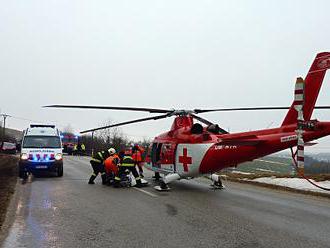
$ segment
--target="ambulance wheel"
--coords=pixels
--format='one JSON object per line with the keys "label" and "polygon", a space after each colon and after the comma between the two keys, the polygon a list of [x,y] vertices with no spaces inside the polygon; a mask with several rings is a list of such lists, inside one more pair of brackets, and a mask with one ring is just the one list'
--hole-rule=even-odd
{"label": "ambulance wheel", "polygon": [[62,177],[63,175],[63,165],[60,165],[57,170],[57,177]]}
{"label": "ambulance wheel", "polygon": [[26,172],[24,172],[23,177],[23,178],[25,181],[28,177],[28,173]]}
{"label": "ambulance wheel", "polygon": [[19,177],[23,179],[24,180],[26,180],[28,177],[28,173],[27,172],[23,170],[19,170]]}

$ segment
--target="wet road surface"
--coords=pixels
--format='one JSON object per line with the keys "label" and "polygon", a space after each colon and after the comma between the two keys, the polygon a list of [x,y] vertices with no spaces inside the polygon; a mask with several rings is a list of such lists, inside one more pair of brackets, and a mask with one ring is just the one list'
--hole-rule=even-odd
{"label": "wet road surface", "polygon": [[[214,191],[209,189],[209,182],[203,179],[188,181],[184,180],[171,184],[171,192],[156,192],[151,186],[142,189],[130,188],[115,189],[107,186],[102,186],[99,178],[94,185],[88,185],[87,180],[91,172],[88,159],[84,157],[65,157],[64,178],[49,177],[31,178],[24,185],[20,182],[18,186],[16,216],[5,241],[3,247],[136,247],[301,247],[330,247],[330,200],[326,199],[236,183],[226,183],[227,189],[222,191]],[[147,180],[151,182],[151,173],[147,173]]]}

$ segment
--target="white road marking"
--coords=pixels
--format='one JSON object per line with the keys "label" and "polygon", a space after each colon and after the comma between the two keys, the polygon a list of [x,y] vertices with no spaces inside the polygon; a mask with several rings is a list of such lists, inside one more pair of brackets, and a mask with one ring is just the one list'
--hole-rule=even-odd
{"label": "white road marking", "polygon": [[145,190],[139,188],[133,187],[133,189],[137,190],[148,195],[152,197],[156,197],[158,196]]}

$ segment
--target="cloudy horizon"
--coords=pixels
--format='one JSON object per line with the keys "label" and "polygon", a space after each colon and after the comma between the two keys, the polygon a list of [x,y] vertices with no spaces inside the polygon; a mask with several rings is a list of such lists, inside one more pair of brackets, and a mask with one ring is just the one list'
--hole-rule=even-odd
{"label": "cloudy horizon", "polygon": [[[114,123],[151,116],[147,113],[137,113],[120,111],[45,109],[43,105],[58,104],[97,105],[187,109],[265,106],[290,106],[293,100],[293,90],[296,77],[305,77],[310,66],[317,53],[330,51],[330,34],[326,31],[330,18],[328,12],[330,1],[251,1],[191,1],[186,0],[176,1],[89,1],[85,0],[59,1],[0,1],[2,5],[0,12],[0,79],[1,85],[0,112],[25,119],[7,118],[8,128],[25,129],[31,121],[54,123],[63,128],[70,124],[76,132],[99,126],[110,120]],[[253,112],[211,113],[200,115],[233,132],[239,132],[279,126],[287,111]],[[130,125],[120,128],[131,139],[151,138],[169,129],[174,118]],[[319,105],[330,105],[329,75],[326,75],[317,103]],[[330,111],[315,111],[313,117],[322,120],[330,120]],[[318,149],[330,149],[330,138],[322,138]]]}

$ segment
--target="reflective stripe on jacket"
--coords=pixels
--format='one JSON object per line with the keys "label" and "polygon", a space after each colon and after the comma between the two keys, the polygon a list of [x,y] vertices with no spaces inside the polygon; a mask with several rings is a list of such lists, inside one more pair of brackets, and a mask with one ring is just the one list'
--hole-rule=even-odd
{"label": "reflective stripe on jacket", "polygon": [[94,155],[93,156],[91,160],[96,162],[103,163],[105,159],[106,159],[111,155],[106,151],[101,151],[99,152],[98,152]]}
{"label": "reflective stripe on jacket", "polygon": [[130,156],[124,156],[122,160],[121,166],[135,166],[135,163],[132,157]]}
{"label": "reflective stripe on jacket", "polygon": [[102,163],[102,161],[94,158],[92,158],[91,161],[98,162],[98,163]]}

